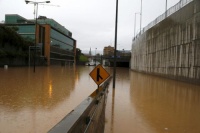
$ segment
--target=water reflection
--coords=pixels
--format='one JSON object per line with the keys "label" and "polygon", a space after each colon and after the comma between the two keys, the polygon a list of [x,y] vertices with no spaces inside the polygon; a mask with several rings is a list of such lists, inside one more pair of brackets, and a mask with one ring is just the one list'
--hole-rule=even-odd
{"label": "water reflection", "polygon": [[114,131],[113,126],[114,128],[114,113],[115,99],[115,90],[113,87],[112,92],[112,107],[111,112],[112,110],[111,115],[111,125],[110,132],[113,133]]}
{"label": "water reflection", "polygon": [[49,98],[53,97],[52,96],[52,81],[50,81],[49,86],[49,92],[48,90],[49,94]]}
{"label": "water reflection", "polygon": [[[67,97],[69,96],[71,91],[73,91],[76,80],[75,80],[73,71],[69,71],[69,73],[62,72],[64,68],[60,69],[57,67],[53,68],[54,69],[42,67],[44,68],[38,68],[36,74],[33,73],[32,70],[26,68],[21,69],[21,68],[17,69],[11,68],[5,72],[3,74],[1,71],[2,78],[0,83],[2,87],[1,88],[1,101],[4,106],[11,107],[15,107],[16,111],[19,109],[29,106],[34,108],[48,106],[48,108],[54,107],[54,105],[52,104],[48,104],[49,102],[53,103],[57,103],[62,100],[63,97]],[[54,89],[54,93],[52,95],[53,88],[57,89]],[[63,91],[65,89],[68,91]],[[53,102],[51,98],[55,99],[53,100]]]}
{"label": "water reflection", "polygon": [[55,66],[50,67],[37,67],[36,73],[32,73],[32,68],[10,68],[6,70],[0,68],[1,77],[0,78],[0,117],[0,132],[4,133],[11,132],[19,133],[24,132],[28,132],[32,133],[39,132],[46,132],[52,127],[74,108],[93,91],[96,87],[95,83],[89,78],[89,73],[93,67],[73,67],[69,66],[65,67]]}
{"label": "water reflection", "polygon": [[105,129],[105,133],[121,133],[125,132],[130,133],[150,133],[152,130],[144,120],[139,116],[137,111],[135,109],[130,100],[130,77],[129,75],[131,71],[129,69],[123,68],[117,68],[116,79],[116,86],[114,90],[113,91],[112,84],[109,87],[109,91],[107,103],[106,108],[106,118]]}

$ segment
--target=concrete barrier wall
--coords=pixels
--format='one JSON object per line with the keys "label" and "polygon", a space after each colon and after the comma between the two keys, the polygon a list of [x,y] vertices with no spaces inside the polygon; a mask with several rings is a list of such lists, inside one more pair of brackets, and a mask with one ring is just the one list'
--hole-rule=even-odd
{"label": "concrete barrier wall", "polygon": [[107,99],[107,88],[111,79],[110,77],[107,81],[96,90],[87,98],[79,105],[62,119],[59,123],[54,126],[48,133],[102,133],[104,132],[105,120],[105,107]]}
{"label": "concrete barrier wall", "polygon": [[136,38],[133,39],[132,49],[131,68],[133,70],[153,74],[160,75],[174,79],[183,80],[195,83],[200,83],[200,0],[194,0],[188,4],[154,26],[147,30],[142,34]]}

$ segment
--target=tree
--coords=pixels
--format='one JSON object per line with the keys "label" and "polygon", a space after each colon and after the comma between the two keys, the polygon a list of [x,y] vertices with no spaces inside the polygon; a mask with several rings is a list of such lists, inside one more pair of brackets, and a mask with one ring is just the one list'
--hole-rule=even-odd
{"label": "tree", "polygon": [[78,63],[82,63],[85,64],[83,63],[88,61],[88,59],[82,52],[81,54],[81,50],[78,48],[76,48],[76,62]]}
{"label": "tree", "polygon": [[81,50],[78,48],[76,48],[76,62],[78,62],[81,55]]}
{"label": "tree", "polygon": [[81,54],[79,60],[81,62],[88,62],[88,58],[83,54]]}
{"label": "tree", "polygon": [[16,56],[21,57],[29,56],[28,55],[28,49],[29,45],[33,45],[34,43],[30,41],[25,39],[18,34],[17,33],[16,31],[18,31],[18,27],[12,27],[0,26],[0,57],[2,57],[15,58]]}

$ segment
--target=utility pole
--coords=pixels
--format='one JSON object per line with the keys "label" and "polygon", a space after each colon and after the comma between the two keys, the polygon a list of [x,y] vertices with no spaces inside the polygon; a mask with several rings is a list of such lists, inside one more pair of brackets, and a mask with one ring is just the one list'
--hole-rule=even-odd
{"label": "utility pole", "polygon": [[30,4],[28,3],[33,4],[34,4],[34,11],[35,25],[35,41],[34,56],[34,70],[33,70],[35,74],[35,70],[36,58],[36,50],[37,46],[36,48],[37,40],[37,22],[38,8],[38,4],[45,3],[50,3],[50,1],[48,1],[38,2],[25,0],[26,4]]}
{"label": "utility pole", "polygon": [[166,1],[166,5],[165,10],[167,13],[167,0]]}
{"label": "utility pole", "polygon": [[115,85],[116,73],[116,57],[117,43],[117,31],[118,17],[118,0],[116,0],[116,14],[115,27],[115,43],[114,56],[114,63],[113,76],[113,89],[115,89]]}
{"label": "utility pole", "polygon": [[142,21],[142,0],[141,1],[141,5],[140,18],[140,33],[141,33]]}
{"label": "utility pole", "polygon": [[95,67],[96,65],[96,58],[97,60],[96,55],[97,53],[96,52],[97,48],[95,48]]}
{"label": "utility pole", "polygon": [[134,24],[134,38],[136,35],[136,15],[139,14],[140,16],[140,13],[135,13],[135,17]]}

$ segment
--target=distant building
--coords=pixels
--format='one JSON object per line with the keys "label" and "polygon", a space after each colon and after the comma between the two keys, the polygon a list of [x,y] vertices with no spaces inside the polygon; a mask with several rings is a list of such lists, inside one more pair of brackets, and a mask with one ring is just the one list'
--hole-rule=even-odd
{"label": "distant building", "polygon": [[90,55],[91,56],[92,55],[91,48],[90,46],[89,56]]}
{"label": "distant building", "polygon": [[104,56],[108,56],[111,55],[109,56],[114,55],[114,47],[110,46],[106,47],[104,47],[103,54]]}
{"label": "distant building", "polygon": [[[42,57],[46,59],[47,63],[47,65],[54,64],[58,64],[63,63],[61,64],[71,63],[75,63],[76,47],[76,40],[72,38],[72,33],[63,26],[56,22],[55,20],[42,16],[39,17],[37,23],[38,21],[37,30],[35,26],[35,20],[29,20],[20,16],[16,14],[8,14],[6,15],[5,16],[5,21],[4,25],[7,26],[12,27],[16,27],[17,29],[17,33],[23,37],[32,41],[35,42],[35,34],[36,36],[36,45],[40,52],[36,54],[39,54],[41,58]],[[34,48],[35,47],[32,47],[32,52]],[[36,33],[35,30],[37,31]]]}

